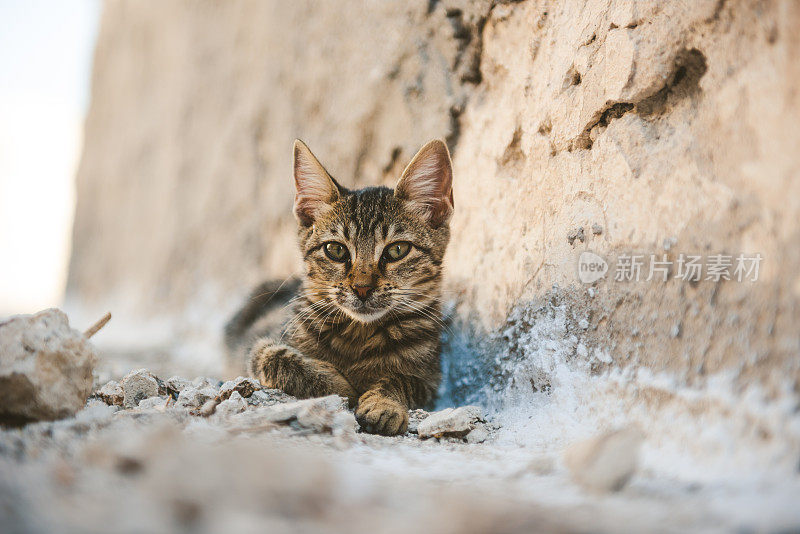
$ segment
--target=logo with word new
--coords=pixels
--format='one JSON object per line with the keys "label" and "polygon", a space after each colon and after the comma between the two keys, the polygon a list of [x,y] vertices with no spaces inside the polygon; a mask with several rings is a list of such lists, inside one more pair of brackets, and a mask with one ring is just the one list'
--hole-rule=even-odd
{"label": "logo with word new", "polygon": [[590,284],[599,280],[605,276],[609,268],[608,264],[601,256],[589,251],[584,251],[579,255],[578,266],[578,277],[580,281],[586,284]]}

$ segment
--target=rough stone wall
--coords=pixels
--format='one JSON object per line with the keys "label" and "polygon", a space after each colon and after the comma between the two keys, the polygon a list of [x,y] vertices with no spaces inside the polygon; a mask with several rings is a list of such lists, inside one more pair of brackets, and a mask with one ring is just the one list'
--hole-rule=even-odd
{"label": "rough stone wall", "polygon": [[[93,93],[80,172],[69,292],[87,302],[102,302],[114,295],[135,295],[143,311],[180,310],[206,291],[219,303],[265,277],[284,277],[298,268],[291,213],[290,148],[293,137],[301,137],[345,185],[391,184],[419,145],[433,137],[446,137],[454,156],[456,213],[448,258],[449,294],[458,301],[458,318],[477,332],[501,330],[513,308],[559,298],[587,321],[575,330],[587,343],[608,347],[612,365],[637,365],[678,374],[689,383],[722,371],[765,385],[775,395],[788,379],[799,389],[800,211],[800,35],[800,4],[791,0],[589,1],[431,2],[171,2],[155,7],[132,1],[112,1],[105,6],[94,69]],[[598,282],[591,292],[576,279],[576,258],[585,249],[610,259],[625,252],[666,255],[761,253],[764,258],[758,282]]]}
{"label": "rough stone wall", "polygon": [[[586,336],[611,349],[612,363],[675,372],[690,382],[716,371],[731,371],[748,381],[755,376],[777,389],[791,376],[798,388],[800,256],[796,246],[800,237],[800,133],[796,126],[800,113],[800,57],[795,26],[800,20],[800,4],[793,2],[525,2],[494,7],[483,31],[482,79],[463,115],[455,162],[457,216],[449,272],[467,290],[467,308],[490,329],[498,326],[514,303],[560,293],[589,319]],[[665,254],[674,262],[680,254],[718,254],[761,253],[764,258],[757,283],[728,281],[602,282],[592,299],[576,279],[576,259],[581,250],[593,250],[610,260],[620,253]]]}

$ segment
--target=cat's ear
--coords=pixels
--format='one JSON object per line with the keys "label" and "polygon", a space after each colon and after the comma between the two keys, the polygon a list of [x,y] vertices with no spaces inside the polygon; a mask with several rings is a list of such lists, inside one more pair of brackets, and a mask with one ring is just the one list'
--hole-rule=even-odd
{"label": "cat's ear", "polygon": [[315,219],[331,209],[331,205],[339,199],[339,190],[336,183],[305,144],[297,138],[294,143],[293,154],[293,170],[295,186],[295,192],[294,213],[301,225],[308,226],[312,225]]}
{"label": "cat's ear", "polygon": [[396,187],[395,196],[404,202],[405,206],[429,222],[434,228],[448,222],[452,214],[454,207],[452,187],[452,166],[449,152],[444,142],[440,140],[433,140],[420,149],[405,169]]}

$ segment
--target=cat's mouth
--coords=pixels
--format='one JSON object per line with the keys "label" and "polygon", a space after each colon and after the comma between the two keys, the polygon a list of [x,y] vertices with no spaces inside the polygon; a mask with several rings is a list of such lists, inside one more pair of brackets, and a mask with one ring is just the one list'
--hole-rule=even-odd
{"label": "cat's mouth", "polygon": [[350,319],[363,324],[370,323],[378,320],[387,314],[392,309],[392,301],[384,294],[374,294],[369,296],[365,299],[356,298],[355,294],[346,294],[341,294],[335,299],[335,303]]}
{"label": "cat's mouth", "polygon": [[342,308],[348,316],[357,321],[363,323],[370,323],[375,321],[379,319],[385,315],[388,311],[388,309],[384,309],[372,311],[364,312],[360,312],[345,308]]}
{"label": "cat's mouth", "polygon": [[339,305],[340,308],[353,320],[363,323],[368,323],[373,322],[381,318],[389,311],[389,306],[385,307],[375,308],[366,304],[361,304],[357,309],[345,303]]}

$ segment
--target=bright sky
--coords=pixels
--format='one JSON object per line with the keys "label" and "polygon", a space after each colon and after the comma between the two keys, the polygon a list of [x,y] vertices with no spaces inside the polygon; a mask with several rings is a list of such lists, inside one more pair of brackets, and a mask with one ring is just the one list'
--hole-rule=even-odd
{"label": "bright sky", "polygon": [[74,206],[74,177],[81,151],[83,119],[89,102],[91,62],[100,10],[99,0],[0,0],[0,316],[18,313],[29,313],[46,307],[61,305],[69,255],[71,229]]}

